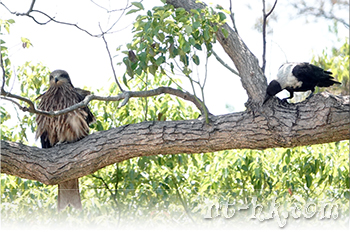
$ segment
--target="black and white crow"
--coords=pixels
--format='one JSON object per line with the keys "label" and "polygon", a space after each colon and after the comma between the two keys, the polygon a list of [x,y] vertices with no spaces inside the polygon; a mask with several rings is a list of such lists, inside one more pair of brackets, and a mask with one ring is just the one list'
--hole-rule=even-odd
{"label": "black and white crow", "polygon": [[334,77],[331,77],[332,73],[314,65],[305,62],[303,63],[286,63],[281,66],[278,71],[277,75],[277,79],[271,81],[268,85],[265,98],[264,103],[272,97],[284,89],[286,89],[290,94],[289,98],[282,99],[285,100],[290,99],[294,97],[294,92],[302,92],[312,90],[311,95],[314,91],[316,86],[321,87],[328,87],[334,84],[342,84],[334,80]]}

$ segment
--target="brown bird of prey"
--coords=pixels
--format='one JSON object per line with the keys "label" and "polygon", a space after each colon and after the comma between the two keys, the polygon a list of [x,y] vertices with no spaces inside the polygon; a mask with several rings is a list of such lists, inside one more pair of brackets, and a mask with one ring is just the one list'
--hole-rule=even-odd
{"label": "brown bird of prey", "polygon": [[[37,124],[36,139],[40,137],[42,146],[42,148],[50,148],[58,144],[70,143],[78,141],[88,135],[89,131],[89,124],[96,120],[87,106],[73,111],[66,114],[55,117],[50,117],[42,115],[38,115],[36,119]],[[67,72],[63,70],[55,70],[50,75],[50,87],[45,93],[37,98],[41,100],[37,109],[48,111],[56,111],[64,109],[82,101],[90,92],[74,87]],[[66,206],[70,205],[77,209],[82,209],[82,206],[79,191],[79,184],[78,179],[72,179],[58,184],[58,211],[63,210]]]}

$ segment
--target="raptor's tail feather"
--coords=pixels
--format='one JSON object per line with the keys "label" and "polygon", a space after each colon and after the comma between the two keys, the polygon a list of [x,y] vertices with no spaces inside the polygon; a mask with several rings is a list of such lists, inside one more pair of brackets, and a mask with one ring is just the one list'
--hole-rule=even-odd
{"label": "raptor's tail feather", "polygon": [[64,182],[58,184],[58,212],[62,211],[65,207],[69,205],[79,210],[82,210],[82,206],[81,201],[79,190],[79,184],[78,179],[75,179]]}

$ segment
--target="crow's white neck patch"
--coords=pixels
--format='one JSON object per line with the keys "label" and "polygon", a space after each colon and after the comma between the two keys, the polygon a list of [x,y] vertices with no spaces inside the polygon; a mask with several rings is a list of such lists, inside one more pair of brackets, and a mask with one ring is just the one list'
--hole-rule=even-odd
{"label": "crow's white neck patch", "polygon": [[296,78],[292,73],[293,68],[297,65],[299,64],[297,63],[287,63],[283,65],[282,65],[278,71],[276,80],[280,83],[282,89],[284,89],[288,87],[291,88],[295,89],[301,87],[303,83]]}

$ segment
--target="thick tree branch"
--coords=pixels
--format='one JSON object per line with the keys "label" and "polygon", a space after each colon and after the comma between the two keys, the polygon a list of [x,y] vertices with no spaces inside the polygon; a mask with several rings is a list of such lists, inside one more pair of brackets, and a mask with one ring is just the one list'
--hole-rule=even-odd
{"label": "thick tree branch", "polygon": [[[266,78],[263,73],[260,67],[257,59],[251,52],[236,32],[226,23],[222,27],[228,31],[228,38],[225,37],[220,29],[217,33],[217,39],[231,59],[234,63],[238,71],[241,78],[242,86],[247,92],[249,98],[246,106],[248,110],[255,110],[260,107],[264,98],[266,92],[267,82]],[[192,9],[201,9],[207,6],[206,5],[195,0],[167,0],[166,2],[172,5],[176,8],[181,7],[188,11]]]}
{"label": "thick tree branch", "polygon": [[211,117],[211,123],[207,124],[202,120],[146,122],[124,126],[106,131],[96,132],[75,143],[58,145],[49,149],[42,149],[8,141],[1,141],[1,172],[29,179],[37,180],[47,184],[56,184],[60,182],[90,174],[106,166],[136,157],[164,154],[193,153],[211,152],[230,149],[262,149],[274,147],[290,147],[331,142],[350,139],[350,100],[349,96],[344,97],[330,95],[325,93],[315,95],[306,101],[295,104],[283,104],[275,98],[262,107],[260,113],[243,112]]}

